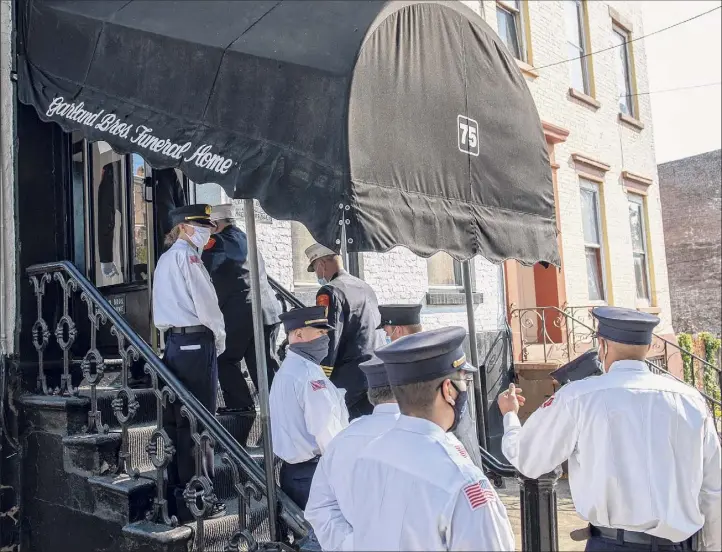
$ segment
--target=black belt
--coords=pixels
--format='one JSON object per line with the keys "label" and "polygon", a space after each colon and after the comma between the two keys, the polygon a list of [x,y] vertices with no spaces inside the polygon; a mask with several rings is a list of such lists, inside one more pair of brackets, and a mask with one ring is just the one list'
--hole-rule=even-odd
{"label": "black belt", "polygon": [[671,547],[682,543],[675,543],[670,540],[640,532],[636,532],[619,529],[601,527],[590,525],[590,531],[592,536],[599,537],[622,544],[626,543],[653,546],[666,546]]}
{"label": "black belt", "polygon": [[179,334],[183,334],[202,333],[211,332],[210,329],[203,325],[195,325],[197,326],[179,327],[171,327],[169,330],[170,333]]}
{"label": "black belt", "polygon": [[284,461],[287,465],[292,466],[297,466],[305,464],[313,464],[318,463],[321,457],[322,456],[318,455],[308,460],[299,462],[297,463],[292,463]]}

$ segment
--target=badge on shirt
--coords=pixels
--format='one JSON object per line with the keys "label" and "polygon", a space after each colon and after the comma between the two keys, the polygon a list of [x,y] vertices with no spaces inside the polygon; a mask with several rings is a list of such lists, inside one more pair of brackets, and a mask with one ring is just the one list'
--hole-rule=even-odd
{"label": "badge on shirt", "polygon": [[192,264],[197,264],[201,263],[201,260],[195,255],[191,255],[189,258],[189,262]]}
{"label": "badge on shirt", "polygon": [[207,243],[204,247],[204,250],[209,250],[213,248],[216,242],[215,238],[211,237]]}
{"label": "badge on shirt", "polygon": [[316,380],[310,382],[313,391],[317,391],[319,390],[326,389],[326,384],[324,380]]}
{"label": "badge on shirt", "polygon": [[489,485],[488,481],[480,480],[466,486],[463,490],[472,510],[474,510],[488,503],[496,500],[496,495]]}
{"label": "badge on shirt", "polygon": [[542,405],[542,408],[545,408],[551,406],[555,398],[553,395],[547,399]]}
{"label": "badge on shirt", "polygon": [[467,458],[468,458],[468,454],[466,450],[463,445],[459,444],[455,445],[454,446],[454,447],[462,457]]}

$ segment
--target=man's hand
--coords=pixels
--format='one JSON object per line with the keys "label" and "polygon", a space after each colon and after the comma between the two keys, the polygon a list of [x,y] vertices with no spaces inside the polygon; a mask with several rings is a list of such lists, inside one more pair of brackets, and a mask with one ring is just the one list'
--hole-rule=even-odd
{"label": "man's hand", "polygon": [[512,382],[509,386],[508,390],[500,394],[497,400],[502,416],[510,412],[518,413],[520,406],[523,406],[525,402],[525,398],[521,395],[522,389],[520,388],[516,388]]}

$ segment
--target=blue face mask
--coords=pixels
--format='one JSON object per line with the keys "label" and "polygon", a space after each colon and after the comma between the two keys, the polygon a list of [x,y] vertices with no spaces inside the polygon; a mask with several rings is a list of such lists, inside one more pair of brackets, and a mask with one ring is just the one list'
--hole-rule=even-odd
{"label": "blue face mask", "polygon": [[385,342],[387,345],[392,343],[392,338],[387,333],[385,336]]}
{"label": "blue face mask", "polygon": [[317,280],[320,286],[324,286],[328,284],[329,283],[327,279],[326,278],[318,277]]}

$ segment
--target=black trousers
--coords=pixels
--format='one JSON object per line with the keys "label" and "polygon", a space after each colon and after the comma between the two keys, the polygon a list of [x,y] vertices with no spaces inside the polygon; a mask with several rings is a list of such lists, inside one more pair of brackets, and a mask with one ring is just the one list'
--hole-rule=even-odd
{"label": "black trousers", "polygon": [[622,542],[605,536],[601,536],[595,527],[590,527],[591,536],[587,542],[585,552],[648,552],[690,552],[696,549],[696,535],[680,543],[672,543],[667,541],[664,545],[658,541],[645,544],[637,543]]}
{"label": "black trousers", "polygon": [[[210,329],[208,332],[183,334],[168,333],[163,361],[170,370],[180,381],[211,413],[215,414],[218,381],[217,360],[214,337]],[[163,427],[177,450],[167,468],[168,482],[167,497],[171,515],[185,512],[182,495],[187,483],[196,475],[195,449],[191,434],[189,420],[181,414],[182,403],[177,398],[174,402],[166,404],[163,417]],[[204,446],[201,463],[201,473],[212,479],[214,474],[214,460],[212,447]]]}
{"label": "black trousers", "polygon": [[284,461],[281,466],[279,477],[281,490],[304,511],[309,497],[312,480],[317,467],[319,458],[318,457],[308,461],[295,464],[291,464]]}
{"label": "black trousers", "polygon": [[[241,361],[244,359],[254,385],[258,390],[258,372],[255,354],[255,341],[251,330],[250,336],[237,336],[229,334],[226,342],[233,340],[237,344],[228,344],[228,350],[218,358],[218,376],[222,390],[226,407],[230,409],[252,410],[255,405],[247,382],[241,371]],[[279,324],[264,326],[264,349],[265,347],[269,388],[279,364],[276,352],[276,342],[279,330]],[[237,347],[238,337],[244,340],[245,344]]]}

